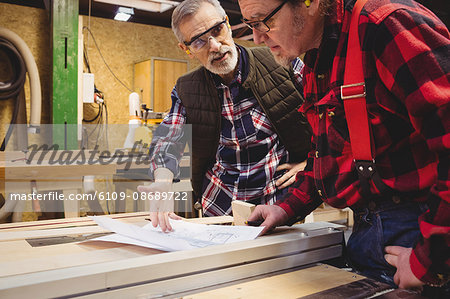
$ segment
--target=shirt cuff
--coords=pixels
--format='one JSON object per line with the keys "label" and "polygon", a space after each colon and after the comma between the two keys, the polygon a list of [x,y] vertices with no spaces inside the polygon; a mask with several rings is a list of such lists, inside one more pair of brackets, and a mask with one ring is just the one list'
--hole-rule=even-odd
{"label": "shirt cuff", "polygon": [[275,203],[275,205],[277,205],[284,209],[287,214],[289,218],[290,219],[295,217],[295,213],[294,212],[289,205],[283,202],[279,203]]}
{"label": "shirt cuff", "polygon": [[443,285],[449,281],[449,274],[439,274],[433,273],[426,268],[419,260],[416,254],[414,249],[411,253],[409,263],[410,261],[411,270],[416,277],[424,283],[431,286],[435,287],[439,287]]}

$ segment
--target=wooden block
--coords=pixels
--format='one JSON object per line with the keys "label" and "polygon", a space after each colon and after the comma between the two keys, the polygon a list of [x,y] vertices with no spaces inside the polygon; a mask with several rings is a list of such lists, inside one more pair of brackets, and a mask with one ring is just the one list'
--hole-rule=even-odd
{"label": "wooden block", "polygon": [[315,210],[305,218],[305,223],[309,223],[321,221],[333,221],[346,220],[348,225],[350,222],[350,218],[353,218],[352,214],[351,216],[348,209],[339,209],[333,208],[329,206],[324,206],[324,208],[318,208]]}
{"label": "wooden block", "polygon": [[354,216],[353,212],[350,208],[346,208],[343,210],[347,211],[348,215],[347,224],[348,227],[353,227],[354,223]]}
{"label": "wooden block", "polygon": [[234,221],[234,225],[245,225],[245,223],[250,215],[252,213],[256,206],[252,204],[243,201],[237,200],[236,200],[232,202],[232,208]]}

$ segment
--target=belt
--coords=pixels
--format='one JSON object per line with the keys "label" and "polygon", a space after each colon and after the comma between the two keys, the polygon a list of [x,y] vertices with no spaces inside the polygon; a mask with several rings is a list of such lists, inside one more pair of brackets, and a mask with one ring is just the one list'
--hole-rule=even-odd
{"label": "belt", "polygon": [[383,195],[372,198],[359,204],[358,203],[351,207],[350,208],[356,213],[366,212],[368,210],[372,212],[392,208],[406,204],[411,203],[415,203],[419,204],[425,202],[427,196],[420,196],[421,194],[416,193],[415,196],[409,196],[413,194],[403,195],[397,195],[399,194],[391,195]]}

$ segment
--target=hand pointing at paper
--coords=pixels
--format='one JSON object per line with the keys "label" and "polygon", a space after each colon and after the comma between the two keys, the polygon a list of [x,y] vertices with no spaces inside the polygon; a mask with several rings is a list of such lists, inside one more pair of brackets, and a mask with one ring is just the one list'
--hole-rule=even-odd
{"label": "hand pointing at paper", "polygon": [[[174,213],[174,202],[173,198],[168,197],[163,200],[150,200],[150,219],[153,226],[154,227],[160,226],[163,232],[172,231],[173,229],[170,223],[169,218],[179,220],[183,218]],[[155,181],[148,185],[141,185],[137,188],[139,192],[152,193],[165,193],[167,194],[172,191],[173,173],[169,169],[163,168],[159,168],[154,171],[154,175]],[[149,196],[148,198],[153,198]]]}

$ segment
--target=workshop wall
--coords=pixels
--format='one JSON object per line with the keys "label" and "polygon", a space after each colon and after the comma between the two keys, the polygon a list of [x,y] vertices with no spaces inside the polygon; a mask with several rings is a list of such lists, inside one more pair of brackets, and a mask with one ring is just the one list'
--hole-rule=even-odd
{"label": "workshop wall", "polygon": [[[113,72],[128,88],[133,89],[133,68],[135,63],[149,58],[153,56],[166,58],[179,59],[186,59],[181,50],[177,50],[177,43],[170,29],[154,26],[126,22],[122,22],[94,17],[89,18],[84,15],[83,20],[84,26],[89,26],[91,31],[104,58]],[[107,68],[101,57],[99,52],[94,43],[92,37],[87,30],[84,30],[84,44],[86,45],[91,71],[95,77],[95,83],[98,89],[104,93],[109,113],[109,123],[116,124],[127,124],[129,119],[128,108],[128,98],[130,91],[119,82]],[[84,106],[86,118],[92,118],[96,113],[97,109],[95,105],[85,104]]]}
{"label": "workshop wall", "polygon": [[[148,25],[118,21],[94,17],[83,16],[83,25],[89,27],[104,58],[114,73],[128,88],[133,89],[133,69],[135,63],[155,57],[184,60],[189,60],[189,71],[200,65],[196,60],[191,60],[177,45],[178,43],[171,29]],[[129,119],[128,108],[128,97],[130,93],[108,70],[95,46],[90,34],[84,29],[84,40],[87,50],[91,71],[95,76],[95,82],[98,89],[104,92],[109,114],[109,123],[116,124],[127,124]],[[84,115],[88,119],[96,115],[97,109],[96,105],[84,104]],[[239,43],[245,46],[256,46],[253,42],[239,40]]]}
{"label": "workshop wall", "polygon": [[[177,41],[171,29],[148,25],[83,16],[82,21],[84,26],[89,26],[104,58],[115,75],[129,88],[133,89],[133,69],[134,63],[155,57],[189,60],[190,70],[199,65],[197,61],[189,59],[187,55],[177,47]],[[4,3],[0,3],[0,25],[15,32],[27,43],[36,61],[40,75],[43,99],[41,123],[51,123],[51,70],[52,66],[51,53],[51,32],[50,21],[47,10]],[[90,35],[84,29],[83,34],[91,68],[95,76],[95,83],[98,89],[104,93],[109,115],[109,123],[116,124],[128,124],[128,98],[130,91],[115,79],[103,61]],[[12,100],[0,101],[0,137],[5,135],[5,125],[10,121],[14,104]],[[4,54],[0,52],[0,80],[5,80],[9,78],[11,71]],[[84,118],[91,118],[97,114],[97,105],[84,104]],[[25,86],[27,104],[27,112],[29,117],[30,98],[28,80]],[[253,42],[239,40],[238,42],[245,46],[256,46]]]}
{"label": "workshop wall", "polygon": [[[10,4],[0,3],[0,26],[11,30],[20,36],[27,44],[31,51],[36,61],[40,77],[42,89],[42,112],[41,123],[50,123],[51,119],[51,102],[50,98],[51,78],[51,63],[50,42],[50,23],[48,15],[45,10]],[[0,137],[2,141],[5,134],[5,125],[9,124],[13,112],[14,102],[11,98],[10,100],[0,101]],[[0,80],[6,80],[10,79],[11,70],[9,62],[4,53],[0,52]],[[25,87],[28,120],[30,113],[30,96],[28,78]]]}

